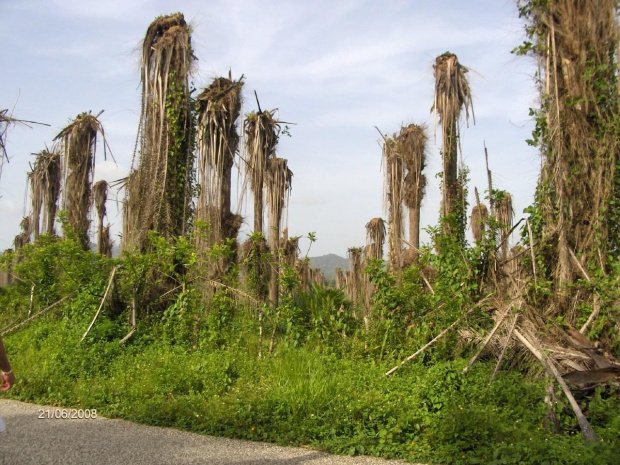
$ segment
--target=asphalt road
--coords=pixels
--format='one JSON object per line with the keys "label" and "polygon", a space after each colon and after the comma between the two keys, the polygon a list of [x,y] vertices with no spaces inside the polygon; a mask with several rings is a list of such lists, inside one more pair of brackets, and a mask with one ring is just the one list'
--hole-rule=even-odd
{"label": "asphalt road", "polygon": [[[11,400],[0,400],[0,413],[6,424],[7,431],[0,434],[0,465],[57,464],[67,465],[72,464],[120,464],[143,465],[169,464],[258,465],[292,465],[308,463],[314,465],[389,465],[403,462],[364,457],[342,457],[302,448],[281,447],[269,444],[212,437],[179,431],[174,429],[146,426],[125,421],[102,418],[62,419],[53,416],[61,416],[63,409],[23,403]],[[64,414],[71,414],[70,409],[65,409]]]}

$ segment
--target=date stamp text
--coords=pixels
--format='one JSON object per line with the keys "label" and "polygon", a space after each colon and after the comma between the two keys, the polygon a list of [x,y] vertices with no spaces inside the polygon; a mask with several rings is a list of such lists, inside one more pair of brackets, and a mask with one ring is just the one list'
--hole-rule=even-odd
{"label": "date stamp text", "polygon": [[96,409],[75,409],[57,408],[52,409],[39,409],[38,412],[39,412],[38,419],[93,419],[97,418],[97,413]]}

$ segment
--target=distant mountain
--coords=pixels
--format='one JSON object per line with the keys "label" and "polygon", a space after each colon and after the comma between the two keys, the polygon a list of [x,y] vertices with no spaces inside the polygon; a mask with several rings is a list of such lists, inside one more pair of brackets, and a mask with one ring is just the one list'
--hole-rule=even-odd
{"label": "distant mountain", "polygon": [[[341,257],[335,254],[329,254],[324,256],[314,257],[310,257],[310,265],[314,268],[320,268],[324,274],[327,280],[332,280],[335,273],[335,269],[339,267],[345,271],[349,269],[349,259]],[[112,249],[112,257],[120,257],[120,247],[115,244]]]}
{"label": "distant mountain", "polygon": [[316,268],[320,268],[324,274],[327,280],[331,280],[335,273],[335,269],[339,267],[346,271],[349,267],[349,260],[345,258],[339,256],[335,254],[329,254],[324,256],[314,257],[310,257],[310,263],[311,267]]}

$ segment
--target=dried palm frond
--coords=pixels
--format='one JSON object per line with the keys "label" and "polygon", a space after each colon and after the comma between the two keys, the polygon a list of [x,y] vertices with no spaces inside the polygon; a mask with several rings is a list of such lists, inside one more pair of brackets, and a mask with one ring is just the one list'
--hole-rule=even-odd
{"label": "dried palm frond", "polygon": [[405,205],[409,210],[409,243],[414,248],[413,253],[413,261],[417,262],[418,254],[417,250],[420,245],[419,235],[420,231],[420,219],[421,205],[426,184],[426,179],[424,175],[426,144],[428,137],[426,133],[426,126],[411,124],[409,126],[402,128],[396,140],[399,147],[399,153],[403,159],[406,172],[404,179],[404,195],[403,200]]}
{"label": "dried palm frond", "polygon": [[148,28],[142,45],[141,75],[142,101],[137,142],[138,161],[134,160],[131,173],[127,181],[124,208],[128,210],[123,219],[130,222],[124,229],[123,239],[125,247],[142,249],[146,247],[147,233],[152,229],[169,238],[183,235],[187,232],[192,212],[193,172],[194,159],[193,154],[194,123],[191,111],[189,77],[194,59],[191,46],[190,29],[180,12],[172,15],[157,17]]}
{"label": "dried palm frond", "polygon": [[365,255],[369,258],[380,260],[383,259],[383,251],[386,235],[386,230],[385,221],[381,218],[372,218],[366,225],[368,253]]}
{"label": "dried palm frond", "polygon": [[[442,217],[446,217],[451,214],[464,215],[462,201],[463,197],[462,188],[458,180],[458,143],[460,135],[459,122],[462,110],[465,109],[465,118],[468,122],[470,109],[474,118],[471,91],[466,76],[468,69],[460,64],[456,55],[446,52],[438,57],[433,67],[435,79],[434,103],[432,108],[435,120],[435,131],[437,115],[439,113],[439,122],[442,128],[443,183],[442,202]],[[445,233],[450,234],[449,224],[445,223]],[[458,232],[464,235],[464,230]]]}
{"label": "dried palm frond", "polygon": [[53,139],[58,142],[62,163],[62,209],[66,212],[68,224],[83,247],[87,250],[89,242],[88,232],[90,223],[88,219],[88,212],[90,204],[91,189],[93,178],[97,139],[100,134],[104,142],[104,155],[106,150],[105,134],[102,126],[97,116],[93,116],[89,113],[83,113],[78,116]]}
{"label": "dried palm frond", "polygon": [[478,204],[473,207],[472,210],[470,226],[472,230],[472,234],[475,242],[480,242],[483,238],[486,226],[486,222],[488,218],[488,210],[485,204]]}
{"label": "dried palm frond", "polygon": [[264,187],[268,160],[276,157],[276,148],[279,138],[280,126],[276,118],[277,110],[252,112],[245,116],[244,129],[246,137],[246,152],[249,183],[254,197],[254,231],[263,233]]}
{"label": "dried palm frond", "polygon": [[196,219],[209,224],[208,241],[199,240],[199,249],[216,244],[229,237],[224,234],[223,228],[224,218],[231,216],[231,189],[232,169],[239,142],[239,136],[236,123],[241,109],[241,93],[243,85],[242,78],[238,81],[222,77],[216,79],[197,97],[198,123],[197,137],[198,157],[198,181],[201,187],[196,209]]}
{"label": "dried palm frond", "polygon": [[0,112],[0,179],[2,174],[2,169],[4,162],[9,160],[8,155],[6,149],[6,136],[9,126],[15,124],[21,124],[30,127],[29,124],[37,124],[46,126],[50,126],[48,124],[14,118],[8,114],[9,109],[2,109]]}

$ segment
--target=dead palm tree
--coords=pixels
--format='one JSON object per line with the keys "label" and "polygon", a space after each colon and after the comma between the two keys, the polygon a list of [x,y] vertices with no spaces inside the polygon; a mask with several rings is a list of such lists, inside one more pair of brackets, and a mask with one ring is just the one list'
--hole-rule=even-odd
{"label": "dead palm tree", "polygon": [[340,290],[344,290],[345,288],[345,276],[343,271],[340,267],[336,267],[334,274],[334,284],[336,289]]}
{"label": "dead palm tree", "polygon": [[139,158],[127,180],[124,208],[129,211],[123,216],[128,223],[123,225],[123,240],[126,247],[145,249],[148,230],[154,230],[169,238],[184,235],[187,231],[192,212],[193,176],[193,151],[194,123],[191,110],[189,76],[194,59],[191,46],[190,29],[180,12],[172,15],[158,17],[149,25],[142,46],[141,72],[142,102],[137,144]]}
{"label": "dead palm tree", "polygon": [[288,167],[288,163],[286,159],[280,158],[273,158],[268,160],[266,175],[267,197],[267,204],[269,208],[269,238],[268,242],[273,258],[273,267],[271,276],[269,297],[270,301],[274,308],[277,307],[278,301],[279,252],[280,232],[282,224],[282,214],[287,204],[288,196],[290,193],[293,173]]}
{"label": "dead palm tree", "polygon": [[31,223],[33,227],[34,238],[36,239],[40,233],[54,234],[54,224],[58,203],[61,186],[61,170],[60,157],[57,152],[51,152],[47,149],[38,153],[33,169],[29,176],[32,209],[31,216]]}
{"label": "dead palm tree", "polygon": [[480,203],[472,208],[471,221],[470,225],[471,227],[473,237],[475,242],[481,242],[483,239],[486,226],[486,222],[488,218],[488,210],[485,204]]}
{"label": "dead palm tree", "polygon": [[350,269],[347,273],[346,288],[346,294],[349,299],[353,301],[354,307],[358,307],[362,284],[362,248],[358,247],[352,247],[347,250],[350,264]]}
{"label": "dead palm tree", "polygon": [[269,252],[266,242],[262,234],[252,234],[241,246],[238,258],[240,262],[244,284],[248,292],[264,303],[267,299],[269,294],[269,287],[270,269],[268,256]]}
{"label": "dead palm tree", "polygon": [[253,112],[247,115],[244,124],[244,130],[246,137],[246,151],[249,182],[254,198],[254,232],[263,233],[264,187],[268,160],[274,158],[279,137],[280,127],[276,117],[277,110],[263,111]]}
{"label": "dead palm tree", "polygon": [[425,165],[425,155],[427,138],[425,126],[411,124],[405,128],[402,128],[397,138],[397,142],[400,155],[403,159],[406,172],[404,179],[404,204],[409,210],[409,242],[413,249],[412,257],[414,262],[417,263],[419,255],[420,239],[420,219],[421,205],[426,184],[426,179],[423,172]]}
{"label": "dead palm tree", "polygon": [[30,189],[31,207],[31,221],[33,225],[33,235],[35,240],[38,238],[40,230],[40,219],[42,211],[43,203],[44,190],[43,186],[42,171],[35,162],[33,169],[27,175]]}
{"label": "dead palm tree", "polygon": [[[466,76],[468,69],[459,63],[456,55],[447,52],[437,57],[434,67],[435,87],[434,104],[432,108],[435,115],[439,114],[439,123],[442,129],[443,180],[442,201],[442,218],[448,219],[444,223],[444,233],[449,234],[456,234],[459,239],[464,240],[464,220],[465,216],[464,207],[464,187],[459,181],[458,165],[459,125],[462,110],[465,110],[465,120],[469,120],[469,110],[473,111],[471,92]],[[452,220],[454,226],[449,225]]]}
{"label": "dead palm tree", "polygon": [[553,238],[550,244],[553,254],[548,260],[554,264],[553,273],[560,298],[559,305],[549,307],[554,312],[575,315],[567,288],[580,273],[571,252],[578,255],[582,263],[596,263],[599,269],[605,269],[609,249],[617,253],[620,243],[618,212],[620,189],[617,180],[617,168],[620,155],[617,123],[620,113],[617,63],[618,53],[618,9],[616,0],[600,0],[585,2],[577,2],[570,0],[552,0],[528,11],[526,17],[536,46],[531,49],[539,60],[540,76],[539,85],[546,102],[540,113],[546,122],[546,136],[541,141],[540,146],[544,162],[538,186],[545,193],[539,197],[539,209],[543,217],[542,238]]}
{"label": "dead palm tree", "polygon": [[297,278],[299,282],[301,290],[305,292],[310,291],[312,284],[313,276],[311,267],[308,259],[301,259],[297,261],[296,266],[296,270]]}
{"label": "dead palm tree", "polygon": [[508,193],[504,193],[500,197],[495,199],[495,209],[496,219],[499,225],[499,230],[502,258],[507,260],[509,247],[508,240],[508,236],[513,224],[514,212],[512,204],[512,196]]}
{"label": "dead palm tree", "polygon": [[296,264],[298,259],[299,247],[299,240],[302,236],[297,236],[290,238],[288,238],[286,227],[282,235],[281,241],[282,259],[283,263],[289,267],[294,268]]}
{"label": "dead palm tree", "polygon": [[400,154],[398,145],[394,138],[385,137],[384,141],[383,150],[383,156],[385,168],[384,193],[385,200],[383,205],[387,211],[388,221],[388,262],[391,269],[395,271],[402,269],[403,261],[403,242],[404,235],[403,212],[404,186],[404,168],[403,159]]}
{"label": "dead palm tree", "polygon": [[93,202],[97,212],[98,221],[97,236],[97,252],[103,255],[106,255],[107,249],[110,249],[109,226],[104,228],[104,218],[106,214],[106,205],[108,193],[108,184],[105,180],[101,180],[93,185]]}
{"label": "dead palm tree", "polygon": [[229,238],[225,233],[225,224],[232,218],[231,205],[231,192],[232,170],[239,143],[239,136],[236,123],[241,109],[241,93],[243,85],[242,80],[233,81],[229,78],[220,77],[215,79],[197,98],[198,126],[197,132],[198,160],[198,181],[201,187],[196,210],[196,220],[202,221],[208,224],[209,230],[206,243],[199,235],[198,246],[200,250]]}
{"label": "dead palm tree", "polygon": [[1,254],[4,262],[4,266],[0,268],[0,287],[11,285],[13,282],[13,274],[14,253],[13,249],[7,249]]}
{"label": "dead palm tree", "polygon": [[81,113],[53,139],[58,142],[62,163],[62,209],[66,212],[68,225],[84,249],[88,249],[89,239],[88,231],[90,223],[88,217],[89,210],[97,141],[97,136],[101,134],[104,144],[104,153],[106,147],[104,130],[98,118],[101,112],[96,117],[88,113]]}
{"label": "dead palm tree", "polygon": [[367,257],[373,259],[382,260],[384,251],[383,248],[385,243],[386,233],[385,221],[380,218],[373,218],[366,224],[367,238],[367,246],[368,250]]}
{"label": "dead palm tree", "polygon": [[15,252],[21,249],[30,242],[30,238],[32,234],[31,221],[30,217],[24,217],[20,224],[21,232],[15,236],[13,243]]}
{"label": "dead palm tree", "polygon": [[320,268],[311,268],[311,280],[313,285],[318,287],[322,287],[325,286],[325,282],[326,282],[325,276],[323,272]]}

